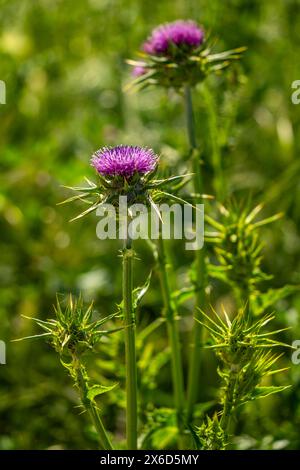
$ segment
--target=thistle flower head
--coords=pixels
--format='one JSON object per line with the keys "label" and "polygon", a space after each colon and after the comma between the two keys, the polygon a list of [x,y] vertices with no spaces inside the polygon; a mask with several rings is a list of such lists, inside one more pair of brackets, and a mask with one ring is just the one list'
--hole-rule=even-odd
{"label": "thistle flower head", "polygon": [[128,88],[132,86],[143,88],[152,85],[157,85],[178,90],[182,89],[184,85],[194,86],[205,79],[208,74],[213,73],[218,73],[223,69],[229,66],[231,62],[238,60],[245,48],[239,48],[218,53],[213,53],[202,28],[195,22],[191,20],[178,20],[173,22],[163,24],[155,28],[142,46],[139,60],[128,60],[128,63],[133,66],[133,75],[134,79]]}
{"label": "thistle flower head", "polygon": [[210,275],[223,281],[230,285],[237,293],[241,301],[256,292],[259,284],[271,278],[262,269],[262,253],[263,245],[259,231],[261,227],[275,221],[281,217],[283,213],[279,213],[265,219],[257,220],[257,216],[264,206],[260,204],[251,209],[248,203],[237,204],[233,201],[229,203],[227,208],[220,206],[220,218],[217,222],[208,216],[206,216],[208,224],[212,226],[216,231],[210,232],[206,232],[206,240],[215,244],[214,250],[219,264],[210,266]]}
{"label": "thistle flower head", "polygon": [[164,24],[159,26],[153,30],[150,36],[144,44],[143,49],[147,54],[154,55],[168,55],[172,52],[172,47],[176,46],[183,49],[192,50],[200,46],[204,40],[204,32],[194,21],[188,20],[186,21],[182,20],[178,20],[173,22]]}
{"label": "thistle flower head", "polygon": [[152,149],[144,148],[136,146],[122,146],[110,147],[105,147],[95,152],[92,158],[91,163],[100,175],[109,177],[122,176],[120,177],[130,178],[136,173],[143,175],[154,170],[157,164],[158,157],[155,154]]}
{"label": "thistle flower head", "polygon": [[[38,326],[42,329],[43,333],[35,335],[36,338],[45,337],[59,354],[63,357],[81,354],[91,349],[99,342],[102,337],[119,330],[120,328],[110,330],[106,329],[101,329],[103,325],[111,320],[117,314],[112,314],[95,321],[92,320],[93,313],[93,303],[85,307],[82,297],[74,298],[71,294],[66,301],[60,302],[57,297],[57,304],[54,309],[56,318],[52,318],[45,321],[38,318],[28,317],[24,317],[34,320]],[[34,338],[31,336],[20,340]]]}
{"label": "thistle flower head", "polygon": [[160,179],[154,179],[158,169],[158,157],[151,148],[121,145],[116,147],[105,147],[95,152],[92,157],[91,164],[96,170],[98,174],[98,184],[92,182],[86,178],[88,185],[87,187],[67,187],[78,193],[78,194],[63,201],[59,204],[67,203],[80,200],[85,202],[90,206],[80,214],[71,220],[76,220],[94,211],[101,206],[105,204],[112,204],[116,209],[118,215],[120,201],[120,197],[126,196],[128,205],[140,203],[150,206],[158,210],[155,201],[175,200],[177,202],[187,202],[175,195],[181,187],[185,185],[191,175],[181,175],[168,177]]}
{"label": "thistle flower head", "polygon": [[196,434],[199,440],[200,448],[202,450],[225,450],[227,443],[228,436],[224,429],[223,430],[216,412],[211,420],[211,418],[208,415],[205,420],[200,427],[196,427]]}
{"label": "thistle flower head", "polygon": [[[224,319],[213,310],[215,317],[210,316],[203,312],[204,321],[199,321],[210,333],[210,343],[206,347],[214,350],[220,362],[218,372],[224,383],[221,399],[222,405],[229,399],[232,410],[249,401],[282,391],[289,386],[260,386],[263,378],[281,371],[282,369],[274,370],[273,366],[279,360],[282,354],[273,353],[274,347],[291,347],[276,340],[276,334],[286,330],[286,328],[273,331],[264,331],[265,327],[274,319],[274,315],[266,315],[254,322],[246,311],[241,311],[231,320],[225,311],[223,311]],[[234,391],[232,388],[234,383]]]}

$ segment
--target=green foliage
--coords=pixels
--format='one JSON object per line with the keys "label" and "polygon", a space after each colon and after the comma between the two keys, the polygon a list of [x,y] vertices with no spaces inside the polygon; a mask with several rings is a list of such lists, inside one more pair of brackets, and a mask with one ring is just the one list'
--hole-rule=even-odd
{"label": "green foliage", "polygon": [[299,285],[286,285],[282,287],[275,289],[270,289],[265,292],[260,292],[259,295],[253,295],[251,299],[251,303],[254,313],[258,315],[265,311],[279,301],[284,299],[289,296],[298,292],[300,287]]}
{"label": "green foliage", "polygon": [[146,448],[165,449],[173,448],[176,443],[178,436],[178,431],[176,419],[176,414],[173,409],[165,408],[161,408],[147,414],[147,421],[142,440],[142,448]]}

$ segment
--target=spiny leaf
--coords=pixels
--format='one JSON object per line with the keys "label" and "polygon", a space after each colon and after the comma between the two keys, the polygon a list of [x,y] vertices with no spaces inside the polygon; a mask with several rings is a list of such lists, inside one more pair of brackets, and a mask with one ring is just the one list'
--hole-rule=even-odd
{"label": "spiny leaf", "polygon": [[94,385],[91,387],[89,389],[87,393],[87,397],[90,401],[94,401],[94,399],[98,396],[103,394],[109,392],[117,387],[119,385],[116,383],[114,384],[109,386],[99,385]]}
{"label": "spiny leaf", "polygon": [[102,202],[98,202],[94,204],[86,210],[81,213],[77,216],[71,219],[70,222],[76,221],[77,220],[81,218],[95,210],[101,205],[104,203]]}
{"label": "spiny leaf", "polygon": [[270,217],[264,219],[260,221],[254,223],[253,226],[255,228],[257,228],[273,222],[278,220],[284,216],[284,213],[280,212],[282,213],[278,213]]}
{"label": "spiny leaf", "polygon": [[210,322],[217,328],[222,332],[224,332],[224,329],[218,324],[208,315],[202,310],[200,309],[198,309],[205,318]]}
{"label": "spiny leaf", "polygon": [[263,398],[268,396],[272,394],[281,392],[291,387],[289,386],[291,385],[287,385],[285,386],[272,386],[256,387],[254,391],[253,392],[251,399],[253,400],[259,398]]}
{"label": "spiny leaf", "polygon": [[155,203],[152,198],[148,194],[148,200],[151,206],[154,210],[158,217],[161,222],[162,224],[163,222],[162,217],[157,205]]}
{"label": "spiny leaf", "polygon": [[257,315],[261,313],[279,301],[289,296],[300,292],[300,285],[290,285],[288,284],[280,288],[274,289],[270,289],[264,293],[260,293],[251,299],[251,302],[255,312]]}
{"label": "spiny leaf", "polygon": [[96,329],[98,328],[109,321],[117,316],[118,314],[119,313],[115,312],[94,322],[95,323],[91,323],[91,327],[94,329]]}
{"label": "spiny leaf", "polygon": [[166,184],[171,183],[193,176],[193,173],[187,173],[189,174],[174,176],[167,178],[159,180],[155,180],[147,186],[147,188],[156,188],[162,186]]}
{"label": "spiny leaf", "polygon": [[264,204],[262,203],[260,204],[259,204],[255,207],[254,208],[249,214],[246,218],[245,220],[246,224],[251,223],[256,216],[262,209],[264,206]]}
{"label": "spiny leaf", "polygon": [[148,276],[143,286],[138,287],[133,290],[133,307],[136,308],[138,308],[137,307],[148,290],[150,285],[152,273],[152,271],[151,271]]}
{"label": "spiny leaf", "polygon": [[50,336],[52,334],[47,332],[45,333],[34,335],[29,336],[25,337],[12,340],[10,341],[14,342],[18,342],[29,339],[38,339],[42,337]]}

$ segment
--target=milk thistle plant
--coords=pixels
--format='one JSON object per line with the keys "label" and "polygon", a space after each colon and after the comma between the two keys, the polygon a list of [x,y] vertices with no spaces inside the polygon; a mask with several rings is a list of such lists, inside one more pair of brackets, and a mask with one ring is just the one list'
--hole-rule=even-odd
{"label": "milk thistle plant", "polygon": [[[128,60],[128,63],[134,67],[133,72],[135,79],[130,83],[129,87],[145,88],[149,86],[161,86],[167,88],[173,88],[183,96],[190,153],[191,167],[194,174],[193,180],[194,192],[194,203],[199,202],[200,195],[204,193],[203,161],[201,161],[196,135],[192,97],[192,88],[204,81],[209,74],[218,73],[229,66],[231,62],[238,60],[246,48],[242,47],[218,53],[213,53],[210,43],[203,28],[191,20],[178,20],[171,23],[165,23],[155,28],[142,46],[140,54],[141,60]],[[188,392],[187,413],[188,419],[192,418],[194,405],[196,401],[200,382],[199,370],[201,349],[201,325],[195,321],[193,331],[192,349],[188,382]],[[196,307],[205,309],[205,293],[207,274],[205,249],[195,251],[194,279],[196,296]],[[214,169],[217,174],[221,175],[220,162],[218,161]]]}
{"label": "milk thistle plant", "polygon": [[85,356],[88,352],[92,352],[97,344],[101,341],[102,337],[118,331],[121,328],[115,328],[110,330],[101,328],[107,323],[111,321],[116,315],[116,313],[95,321],[92,320],[93,310],[93,303],[86,308],[81,297],[74,299],[71,294],[67,300],[61,303],[57,297],[57,304],[54,309],[55,313],[55,317],[45,321],[35,318],[31,318],[43,331],[43,333],[21,339],[26,339],[45,338],[51,345],[59,355],[61,363],[68,371],[80,396],[82,410],[88,412],[98,434],[100,445],[102,449],[113,449],[112,443],[103,423],[95,398],[104,393],[110,392],[117,384],[108,385],[93,384],[89,376],[85,363]]}
{"label": "milk thistle plant", "polygon": [[[98,184],[93,183],[88,180],[88,187],[77,187],[72,189],[80,193],[62,202],[69,202],[79,199],[85,201],[90,207],[72,220],[75,220],[84,216],[102,206],[109,203],[119,208],[120,196],[125,197],[130,204],[143,203],[158,210],[156,201],[167,200],[184,201],[175,194],[178,187],[182,186],[181,180],[186,179],[186,175],[159,179],[154,179],[157,170],[158,158],[152,149],[123,145],[110,148],[106,147],[95,152],[91,160],[92,166],[96,169],[98,176]],[[133,261],[135,256],[132,237],[127,226],[122,253],[123,263],[123,299],[121,305],[124,321],[126,374],[126,425],[127,445],[129,449],[137,449],[138,411],[137,386],[136,333],[136,321],[135,312],[137,304],[146,289],[133,289]],[[160,239],[158,243],[157,256],[158,263],[161,268],[161,279],[164,295],[165,313],[172,350],[172,366],[175,388],[175,399],[180,423],[183,400],[183,370],[181,362],[179,336],[177,328],[175,313],[170,297],[170,291],[167,273],[164,269],[164,253]],[[128,214],[128,221],[132,217],[129,207]],[[120,212],[117,212],[117,217],[121,216]]]}
{"label": "milk thistle plant", "polygon": [[[91,163],[98,173],[100,185],[96,188],[92,186],[82,193],[83,198],[85,194],[96,196],[96,200],[85,213],[95,209],[101,204],[106,203],[118,204],[117,198],[121,195],[126,196],[129,202],[152,201],[146,184],[150,182],[157,164],[157,157],[151,149],[126,146],[120,146],[113,148],[105,148],[95,153],[92,158]],[[134,254],[131,237],[127,232],[122,252],[123,264],[123,294],[122,307],[124,320],[125,342],[126,380],[126,425],[127,445],[129,449],[137,449],[137,441],[138,412],[137,391],[136,338],[136,323],[133,293],[133,264]]]}
{"label": "milk thistle plant", "polygon": [[260,383],[268,377],[287,369],[277,369],[273,367],[283,354],[273,352],[273,348],[287,346],[276,340],[273,336],[284,330],[270,331],[264,331],[265,326],[274,319],[274,315],[266,315],[256,321],[252,320],[251,311],[240,310],[231,321],[225,310],[223,310],[223,318],[213,310],[214,317],[210,316],[203,312],[203,320],[198,320],[208,331],[210,335],[210,341],[206,348],[214,349],[220,364],[218,371],[222,384],[220,397],[221,413],[209,418],[197,430],[200,448],[210,450],[224,450],[229,443],[230,439],[230,425],[237,409],[246,403],[285,390],[289,386],[280,386],[264,385]]}
{"label": "milk thistle plant", "polygon": [[[109,207],[114,207],[113,217],[118,221],[125,221],[125,229],[118,235],[122,242],[122,298],[111,314],[100,317],[91,304],[85,307],[82,297],[58,301],[55,307],[55,317],[46,320],[34,319],[43,332],[33,336],[47,339],[58,354],[62,364],[68,371],[79,394],[82,409],[88,413],[97,432],[100,448],[110,450],[119,446],[106,430],[105,417],[98,406],[99,397],[105,393],[114,393],[117,384],[96,383],[91,379],[87,358],[109,337],[110,344],[118,340],[118,332],[125,344],[126,418],[126,448],[134,450],[139,446],[152,447],[152,435],[164,426],[173,432],[172,448],[190,448],[192,444],[199,449],[226,449],[231,444],[234,431],[234,421],[240,407],[251,401],[285,390],[287,386],[274,386],[270,384],[270,377],[285,370],[274,366],[280,360],[281,352],[274,352],[287,346],[275,338],[286,329],[269,330],[269,325],[275,316],[267,313],[270,306],[293,291],[293,286],[261,292],[261,283],[271,278],[262,268],[263,246],[260,239],[260,228],[277,220],[281,214],[258,220],[261,204],[251,209],[250,204],[216,203],[219,214],[206,214],[205,248],[196,249],[188,286],[177,290],[163,234],[163,223],[159,206],[159,202],[174,202],[188,205],[196,212],[205,195],[207,162],[203,161],[199,148],[191,91],[210,74],[218,73],[240,58],[243,47],[215,54],[203,28],[192,20],[180,20],[156,27],[143,45],[139,60],[129,60],[135,77],[131,85],[140,89],[150,86],[160,86],[174,89],[182,96],[185,113],[189,152],[190,173],[165,177],[159,174],[159,156],[150,148],[126,145],[100,148],[92,156],[90,162],[96,173],[95,181],[86,180],[86,186],[67,188],[76,192],[60,204],[77,201],[85,203],[87,208],[73,217],[73,221]],[[132,208],[136,203],[154,210],[159,219],[159,237],[150,241],[159,276],[163,313],[139,334],[136,315],[139,303],[150,287],[151,271],[144,285],[137,287],[134,277],[134,265],[137,259],[134,243],[135,237],[131,223],[135,217]],[[201,421],[194,411],[203,382],[200,370],[203,349],[212,350],[216,355],[221,386],[214,408]],[[158,408],[154,401],[147,407],[137,392],[170,361],[173,392],[173,400],[170,408]],[[187,386],[185,387],[184,361],[179,324],[180,306],[187,299],[194,298],[192,344],[188,360]],[[209,280],[223,280],[233,294],[234,315],[208,309],[207,290]],[[157,355],[154,366],[147,377],[138,377],[138,371],[150,368],[146,351],[146,366],[139,361],[148,338],[162,324],[167,327],[168,348]],[[182,196],[181,189],[191,181],[193,187],[188,196]],[[220,176],[221,170],[220,162],[215,160],[212,165],[215,175]],[[126,200],[126,212],[123,211],[122,200]],[[215,184],[216,198],[220,196]]]}

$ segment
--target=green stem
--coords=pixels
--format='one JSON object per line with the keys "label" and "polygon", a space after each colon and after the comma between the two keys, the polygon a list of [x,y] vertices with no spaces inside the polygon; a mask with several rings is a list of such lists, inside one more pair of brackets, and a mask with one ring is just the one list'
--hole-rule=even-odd
{"label": "green stem", "polygon": [[87,407],[88,410],[90,415],[98,434],[101,443],[104,450],[113,450],[113,447],[104,427],[103,423],[98,410],[90,401]]}
{"label": "green stem", "polygon": [[236,372],[235,370],[236,366],[232,366],[228,379],[227,386],[225,392],[225,396],[222,414],[220,425],[227,435],[228,434],[230,425],[230,421],[233,413],[234,405],[234,401],[236,385]]}
{"label": "green stem", "polygon": [[83,364],[81,364],[79,358],[73,354],[73,361],[74,369],[76,372],[76,383],[78,387],[82,403],[84,407],[89,414],[98,434],[100,444],[103,450],[114,450],[111,442],[106,431],[100,416],[99,411],[95,403],[88,398],[88,390],[89,390],[87,373]]}
{"label": "green stem", "polygon": [[249,321],[251,317],[251,313],[252,309],[251,306],[251,290],[248,286],[246,287],[241,287],[237,284],[233,289],[234,296],[236,301],[237,305],[239,311],[243,311],[245,318],[248,322]]}
{"label": "green stem", "polygon": [[135,314],[133,306],[133,300],[132,296],[133,286],[132,277],[133,265],[133,257],[132,242],[129,237],[126,241],[123,251],[123,304],[124,312],[125,334],[125,350],[126,372],[126,428],[127,446],[129,450],[137,450],[137,377],[136,356],[135,335],[136,325]]}
{"label": "green stem", "polygon": [[219,202],[222,202],[226,193],[226,188],[223,173],[221,153],[219,132],[218,127],[216,108],[213,96],[208,87],[203,82],[202,87],[202,96],[203,96],[207,112],[210,144],[211,160],[213,168],[213,184],[216,197]]}
{"label": "green stem", "polygon": [[174,400],[177,413],[177,421],[179,432],[182,433],[183,429],[183,415],[185,398],[184,395],[184,388],[183,369],[181,353],[180,339],[177,314],[175,305],[171,297],[171,291],[169,281],[168,265],[164,241],[161,235],[158,240],[158,246],[157,257],[164,308],[164,315],[166,319],[168,336],[171,352],[171,359],[172,377],[174,396]]}
{"label": "green stem", "polygon": [[[195,123],[193,110],[192,99],[191,89],[189,85],[186,85],[184,90],[185,96],[186,120],[187,118],[187,129],[189,141],[190,146],[192,150],[196,150],[197,149],[197,145],[195,127]],[[202,189],[202,184],[201,173],[200,171],[196,173],[198,173],[198,178],[199,176],[201,177],[197,179],[197,183],[199,186],[199,183]]]}
{"label": "green stem", "polygon": [[[195,250],[196,294],[196,301],[195,318],[193,329],[192,349],[189,367],[188,384],[187,409],[187,419],[192,421],[194,406],[197,400],[200,383],[200,360],[201,350],[202,328],[200,323],[195,319],[200,319],[200,314],[199,309],[204,309],[205,299],[205,287],[206,277],[205,256],[204,247],[200,250]],[[195,203],[199,203],[203,189],[203,182],[200,158],[196,140],[195,124],[193,112],[191,89],[187,84],[185,90],[185,104],[187,127],[189,142],[191,150],[192,162],[194,176],[193,179],[194,190],[196,194],[195,199]]]}

